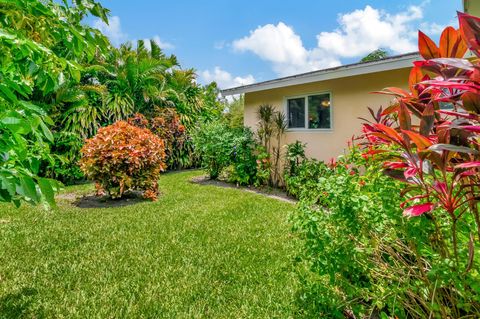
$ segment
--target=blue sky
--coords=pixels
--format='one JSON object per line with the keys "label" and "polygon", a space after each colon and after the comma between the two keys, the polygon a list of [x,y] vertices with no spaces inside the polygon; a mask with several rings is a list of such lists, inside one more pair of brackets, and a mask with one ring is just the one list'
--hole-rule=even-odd
{"label": "blue sky", "polygon": [[274,1],[270,0],[244,1],[216,0],[195,1],[191,0],[164,1],[140,0],[101,0],[102,4],[111,10],[111,21],[109,27],[97,21],[90,21],[107,34],[115,44],[138,39],[155,39],[167,53],[176,54],[183,67],[192,67],[197,70],[200,83],[216,80],[221,88],[225,88],[338,65],[355,62],[370,52],[380,47],[388,49],[393,55],[415,50],[417,29],[421,29],[437,40],[442,27],[456,24],[456,10],[461,10],[461,0],[409,0],[405,1],[381,0],[341,0],[337,1],[317,0]]}

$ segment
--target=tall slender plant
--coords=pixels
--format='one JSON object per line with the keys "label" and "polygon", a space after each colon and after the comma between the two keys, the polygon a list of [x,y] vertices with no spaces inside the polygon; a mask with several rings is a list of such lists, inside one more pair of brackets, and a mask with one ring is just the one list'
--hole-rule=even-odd
{"label": "tall slender plant", "polygon": [[282,156],[282,138],[288,128],[285,114],[282,112],[275,112],[273,117],[273,121],[274,133],[276,141],[276,147],[273,147],[272,151],[274,159],[273,172],[273,186],[277,187],[282,184],[282,178],[280,160]]}
{"label": "tall slender plant", "polygon": [[263,104],[259,106],[257,114],[259,120],[257,133],[261,144],[264,146],[267,152],[270,152],[271,140],[272,136],[274,132],[274,127],[273,122],[275,111],[275,106],[268,104]]}

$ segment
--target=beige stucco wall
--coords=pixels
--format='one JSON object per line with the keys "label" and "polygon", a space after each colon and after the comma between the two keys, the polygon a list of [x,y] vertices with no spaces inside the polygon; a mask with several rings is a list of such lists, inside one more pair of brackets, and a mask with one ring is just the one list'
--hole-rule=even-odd
{"label": "beige stucco wall", "polygon": [[255,130],[258,122],[256,113],[259,105],[266,103],[274,105],[279,110],[285,112],[285,97],[313,93],[330,92],[332,107],[332,129],[327,131],[305,130],[292,130],[287,132],[281,144],[291,143],[299,140],[307,144],[307,156],[321,160],[327,161],[334,157],[343,154],[347,142],[354,134],[359,135],[361,128],[361,122],[358,117],[371,118],[366,107],[370,106],[376,110],[381,106],[387,107],[392,100],[390,96],[368,93],[391,86],[407,88],[410,68],[389,71],[352,77],[292,86],[250,93],[245,93],[245,125]]}
{"label": "beige stucco wall", "polygon": [[480,16],[480,1],[478,0],[464,0],[464,11],[472,15],[476,16]]}

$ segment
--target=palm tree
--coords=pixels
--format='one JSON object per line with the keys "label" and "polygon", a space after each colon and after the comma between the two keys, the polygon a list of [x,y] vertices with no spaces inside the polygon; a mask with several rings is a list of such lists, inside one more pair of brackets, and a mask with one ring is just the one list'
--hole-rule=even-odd
{"label": "palm tree", "polygon": [[107,99],[107,109],[112,120],[124,119],[134,113],[139,112],[145,114],[154,114],[156,106],[172,106],[170,100],[170,96],[175,96],[175,91],[168,88],[166,76],[178,65],[177,59],[173,55],[169,57],[165,56],[156,42],[150,39],[150,50],[147,49],[143,40],[139,40],[135,49],[133,48],[131,43],[123,44],[120,48],[113,51],[106,61],[108,69],[113,76],[106,76],[105,82],[109,90],[109,96]]}

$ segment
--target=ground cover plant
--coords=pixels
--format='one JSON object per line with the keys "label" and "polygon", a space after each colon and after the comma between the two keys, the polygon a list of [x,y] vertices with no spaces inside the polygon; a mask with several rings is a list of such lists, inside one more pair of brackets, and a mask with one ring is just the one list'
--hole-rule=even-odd
{"label": "ground cover plant", "polygon": [[94,317],[111,318],[233,318],[291,318],[292,297],[295,290],[295,279],[289,261],[296,248],[290,234],[287,216],[293,208],[292,204],[239,190],[194,184],[189,180],[202,174],[198,171],[162,174],[159,182],[162,195],[157,202],[146,201],[132,206],[97,209],[81,209],[71,205],[72,195],[91,194],[94,190],[93,184],[67,187],[57,200],[60,211],[47,212],[38,207],[23,206],[14,211],[9,204],[0,204],[0,318],[90,318]]}

